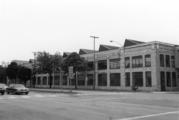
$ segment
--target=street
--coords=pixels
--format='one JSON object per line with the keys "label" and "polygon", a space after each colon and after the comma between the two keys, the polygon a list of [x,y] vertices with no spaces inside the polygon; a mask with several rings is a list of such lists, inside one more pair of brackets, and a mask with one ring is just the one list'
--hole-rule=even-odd
{"label": "street", "polygon": [[8,95],[0,96],[0,120],[179,120],[179,94],[152,93],[144,93],[122,92],[94,92],[88,91],[90,92],[80,92],[76,94],[48,93],[32,92],[28,95]]}

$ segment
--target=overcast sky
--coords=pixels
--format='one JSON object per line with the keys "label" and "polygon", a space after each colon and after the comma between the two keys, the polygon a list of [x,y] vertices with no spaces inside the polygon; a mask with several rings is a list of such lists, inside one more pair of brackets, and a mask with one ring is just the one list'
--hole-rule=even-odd
{"label": "overcast sky", "polygon": [[5,61],[10,61],[15,59],[22,60],[28,60],[33,57],[33,52],[40,51],[46,51],[53,54],[57,51],[62,52],[70,52],[74,51],[78,52],[79,48],[93,49],[93,40],[88,36],[95,35],[101,37],[96,42],[96,49],[100,48],[98,44],[119,45],[119,44],[108,42],[111,40],[115,40],[122,44],[126,38],[147,42],[152,41],[159,41],[177,44],[179,44],[179,4],[178,0],[0,0],[0,44],[1,42],[0,51],[0,62]]}

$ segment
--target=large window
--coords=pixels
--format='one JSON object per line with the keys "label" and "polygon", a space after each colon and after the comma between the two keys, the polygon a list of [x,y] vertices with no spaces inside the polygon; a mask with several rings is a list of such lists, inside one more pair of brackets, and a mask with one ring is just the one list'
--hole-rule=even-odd
{"label": "large window", "polygon": [[132,58],[132,67],[134,68],[138,67],[142,67],[143,65],[143,61],[142,56],[135,56],[133,57]]}
{"label": "large window", "polygon": [[101,73],[103,74],[98,74],[98,86],[107,86],[107,74],[105,73]]}
{"label": "large window", "polygon": [[164,67],[164,55],[162,54],[160,54],[160,67]]}
{"label": "large window", "polygon": [[69,79],[69,84],[71,85],[75,85],[76,84],[76,80],[73,78],[74,79]]}
{"label": "large window", "polygon": [[107,69],[107,60],[102,60],[98,61],[98,70],[103,70]]}
{"label": "large window", "polygon": [[85,85],[85,75],[83,74],[79,74],[78,77],[78,85],[83,86]]}
{"label": "large window", "polygon": [[43,77],[43,85],[47,85],[47,77]]}
{"label": "large window", "polygon": [[87,84],[88,86],[92,86],[93,84],[93,78],[94,80],[93,75],[94,74],[88,74],[87,77]]}
{"label": "large window", "polygon": [[125,86],[128,87],[130,86],[130,72],[126,72],[128,73],[125,73]]}
{"label": "large window", "polygon": [[59,75],[55,75],[54,80],[54,84],[56,85],[60,85],[60,76]]}
{"label": "large window", "polygon": [[67,85],[67,76],[65,75],[63,76],[62,85]]}
{"label": "large window", "polygon": [[95,62],[88,62],[87,65],[87,70],[89,71],[94,70],[94,64],[93,63]]}
{"label": "large window", "polygon": [[41,77],[37,77],[37,84],[40,85],[41,83]]}
{"label": "large window", "polygon": [[172,72],[172,86],[175,87],[177,86],[176,76],[176,72]]}
{"label": "large window", "polygon": [[120,73],[111,73],[110,76],[110,86],[120,86],[120,80],[121,76],[120,78]]}
{"label": "large window", "polygon": [[152,76],[150,71],[148,71],[145,73],[146,79],[146,87],[151,87],[152,85]]}
{"label": "large window", "polygon": [[138,86],[143,86],[143,72],[134,72],[132,73],[133,79],[133,85]]}
{"label": "large window", "polygon": [[168,55],[166,55],[166,67],[170,67],[170,56]]}
{"label": "large window", "polygon": [[167,77],[167,87],[171,87],[171,73],[169,72],[166,73]]}
{"label": "large window", "polygon": [[175,56],[171,56],[171,65],[174,69],[175,67]]}
{"label": "large window", "polygon": [[151,55],[145,55],[145,67],[151,67]]}
{"label": "large window", "polygon": [[161,87],[161,91],[165,91],[167,89],[165,88],[166,86],[165,82],[166,84],[165,80],[166,76],[165,78],[165,73],[166,72],[162,71],[160,73],[160,81]]}
{"label": "large window", "polygon": [[125,57],[125,68],[130,68],[130,58],[129,57]]}
{"label": "large window", "polygon": [[110,59],[110,69],[120,69],[120,58],[116,59]]}

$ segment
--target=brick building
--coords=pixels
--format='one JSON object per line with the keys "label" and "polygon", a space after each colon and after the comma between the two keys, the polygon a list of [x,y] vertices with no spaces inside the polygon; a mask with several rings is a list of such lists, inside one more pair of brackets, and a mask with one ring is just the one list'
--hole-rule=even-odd
{"label": "brick building", "polygon": [[[96,68],[95,77],[95,89],[110,89],[127,90],[131,90],[132,86],[137,86],[139,90],[146,91],[168,91],[179,90],[179,46],[177,45],[170,44],[156,41],[152,42],[143,42],[132,40],[126,39],[123,47],[118,47],[106,45],[100,45],[99,50],[95,52],[95,70]],[[79,53],[81,57],[85,58],[88,62],[88,71],[84,73],[80,73],[77,78],[77,84],[78,88],[89,89],[93,89],[94,69],[94,54],[93,50],[80,49]],[[59,77],[54,78],[53,83],[54,87],[59,88],[69,88],[74,87],[74,83],[71,83],[67,75],[63,75],[63,72],[58,74]],[[37,83],[36,87],[41,87],[49,84],[48,82],[43,82],[43,76],[37,76]],[[48,81],[48,77],[44,80]],[[60,82],[54,82],[58,80]],[[41,84],[45,83],[45,85]]]}

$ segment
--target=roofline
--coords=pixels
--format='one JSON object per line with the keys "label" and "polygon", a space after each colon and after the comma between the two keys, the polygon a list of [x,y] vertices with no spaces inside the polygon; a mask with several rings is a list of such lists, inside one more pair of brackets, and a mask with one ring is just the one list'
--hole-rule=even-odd
{"label": "roofline", "polygon": [[[152,42],[147,42],[135,45],[125,47],[125,49],[128,48],[140,47],[153,44],[160,44],[172,47],[176,46],[179,47],[179,45],[178,45],[167,43],[162,42],[158,41],[150,41]],[[123,45],[123,47],[124,47],[124,46]]]}

